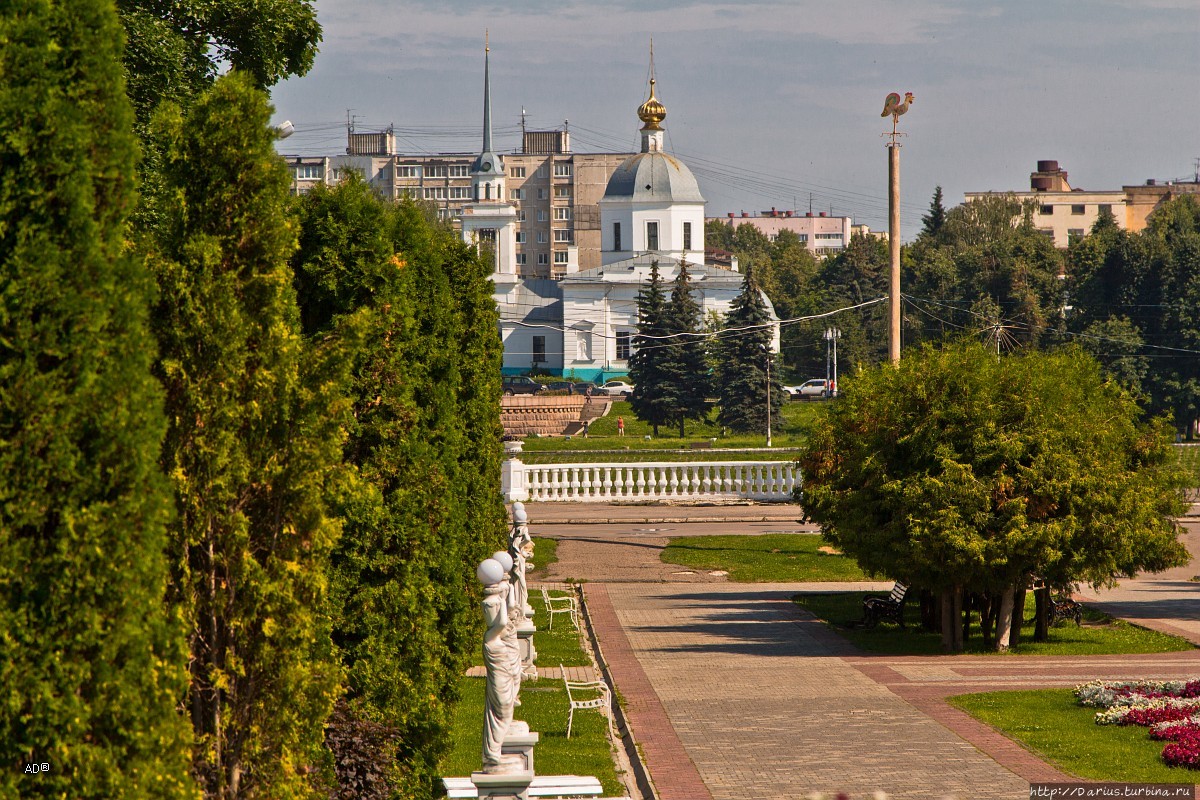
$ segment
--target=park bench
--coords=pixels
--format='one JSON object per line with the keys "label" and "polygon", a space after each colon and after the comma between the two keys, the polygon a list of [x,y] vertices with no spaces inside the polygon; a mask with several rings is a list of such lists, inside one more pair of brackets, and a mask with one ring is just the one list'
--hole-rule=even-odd
{"label": "park bench", "polygon": [[552,631],[554,615],[561,613],[568,614],[577,630],[579,629],[578,606],[577,599],[573,596],[552,596],[543,584],[541,591],[543,602],[549,618],[548,630]]}
{"label": "park bench", "polygon": [[690,448],[694,450],[699,449],[712,449],[713,445],[711,441],[699,441],[697,442],[692,442],[689,444]]}
{"label": "park bench", "polygon": [[1049,613],[1049,624],[1053,625],[1059,621],[1073,619],[1077,626],[1081,625],[1083,608],[1082,604],[1068,597],[1061,595],[1051,596],[1051,603]]}
{"label": "park bench", "polygon": [[890,620],[895,622],[902,628],[904,627],[903,616],[903,607],[908,587],[904,583],[897,581],[888,597],[869,596],[863,599],[864,626],[873,627],[881,621]]}
{"label": "park bench", "polygon": [[[566,668],[560,663],[560,670],[570,706],[567,731],[567,740],[571,737],[574,710],[599,710],[611,723],[610,711],[611,707],[609,686],[603,681],[568,681]],[[581,699],[581,694],[585,694],[589,696]]]}
{"label": "park bench", "polygon": [[[598,797],[603,790],[599,779],[589,776],[559,775],[535,775],[527,793],[530,798],[567,798]],[[463,777],[442,778],[449,799],[464,800],[478,798],[478,791],[469,778]]]}

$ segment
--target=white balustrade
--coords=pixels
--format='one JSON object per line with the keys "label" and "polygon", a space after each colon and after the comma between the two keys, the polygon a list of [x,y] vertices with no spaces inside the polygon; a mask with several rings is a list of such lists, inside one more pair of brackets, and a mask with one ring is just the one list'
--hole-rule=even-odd
{"label": "white balustrade", "polygon": [[758,462],[731,461],[550,464],[546,465],[526,465],[514,458],[505,462],[506,485],[522,488],[529,501],[601,502],[613,500],[686,499],[724,499],[789,500],[800,481],[799,467],[793,462],[780,461]]}

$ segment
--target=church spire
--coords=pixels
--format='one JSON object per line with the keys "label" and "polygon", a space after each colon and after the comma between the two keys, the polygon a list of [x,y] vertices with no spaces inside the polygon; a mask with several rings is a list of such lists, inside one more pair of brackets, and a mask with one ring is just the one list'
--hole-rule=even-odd
{"label": "church spire", "polygon": [[473,172],[474,193],[476,202],[504,202],[504,168],[503,161],[493,150],[490,77],[490,46],[488,34],[485,30],[485,62],[483,114],[483,139],[482,150],[474,165]]}
{"label": "church spire", "polygon": [[485,71],[484,102],[483,137],[482,153],[492,153],[492,130],[490,76],[489,69],[490,54],[489,33],[485,28]]}

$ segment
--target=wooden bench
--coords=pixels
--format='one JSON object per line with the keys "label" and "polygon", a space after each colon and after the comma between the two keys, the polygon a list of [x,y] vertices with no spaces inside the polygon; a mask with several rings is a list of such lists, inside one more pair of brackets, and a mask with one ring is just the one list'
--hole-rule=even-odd
{"label": "wooden bench", "polygon": [[[567,798],[598,797],[603,790],[599,779],[589,776],[558,775],[535,775],[529,787],[528,796],[532,798]],[[476,788],[468,777],[451,777],[442,779],[448,798],[463,800],[479,798]]]}
{"label": "wooden bench", "polygon": [[711,441],[700,441],[698,442],[691,442],[689,446],[692,449],[712,449],[713,445]]}
{"label": "wooden bench", "polygon": [[874,627],[881,621],[889,620],[895,622],[902,628],[904,627],[903,616],[903,607],[908,587],[904,583],[897,581],[888,597],[868,596],[863,601],[864,624],[868,627]]}

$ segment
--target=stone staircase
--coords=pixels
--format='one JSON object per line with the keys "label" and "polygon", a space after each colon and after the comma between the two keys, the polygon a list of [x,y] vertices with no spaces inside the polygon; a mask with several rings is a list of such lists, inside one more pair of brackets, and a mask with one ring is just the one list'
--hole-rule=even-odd
{"label": "stone staircase", "polygon": [[520,396],[501,397],[501,421],[505,434],[524,437],[536,434],[544,436],[576,435],[582,432],[583,425],[607,414],[611,405],[611,398],[574,395],[552,396]]}

